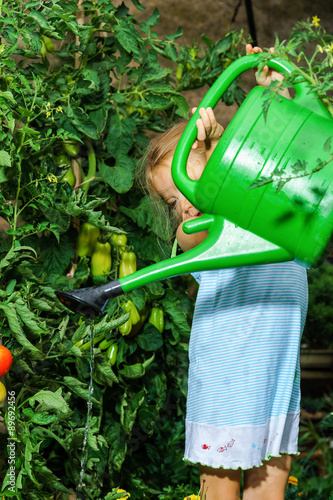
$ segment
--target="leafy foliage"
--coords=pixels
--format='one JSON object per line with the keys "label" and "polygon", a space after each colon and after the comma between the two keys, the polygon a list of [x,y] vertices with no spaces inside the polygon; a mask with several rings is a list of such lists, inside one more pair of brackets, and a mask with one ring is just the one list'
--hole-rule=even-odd
{"label": "leafy foliage", "polygon": [[[275,45],[273,53],[267,52],[261,54],[258,70],[259,75],[269,60],[276,58],[286,61],[291,64],[293,70],[290,74],[286,74],[284,80],[278,83],[272,82],[263,94],[264,99],[263,104],[264,117],[266,116],[270,105],[274,100],[280,100],[278,92],[285,88],[294,89],[296,84],[304,82],[308,83],[309,94],[315,93],[325,106],[328,112],[333,116],[333,102],[332,98],[333,82],[332,78],[333,72],[333,35],[327,32],[319,23],[320,19],[315,16],[311,20],[300,21],[294,26],[288,39],[281,41],[277,39]],[[306,162],[299,160],[287,170],[276,167],[269,176],[260,176],[250,187],[251,189],[271,183],[275,183],[277,192],[282,189],[285,184],[291,180],[310,175],[322,169],[332,161],[331,137],[323,146],[323,151],[329,153],[330,157],[324,161],[319,157],[315,166],[307,166]]]}
{"label": "leafy foliage", "polygon": [[309,290],[309,305],[307,319],[302,339],[302,342],[311,348],[318,349],[333,349],[333,310],[331,300],[333,289],[333,268],[330,263],[326,263],[318,268],[308,272]]}
{"label": "leafy foliage", "polygon": [[[12,352],[15,360],[5,380],[10,399],[1,411],[15,446],[15,480],[13,484],[9,459],[1,468],[2,496],[18,499],[44,499],[64,497],[83,482],[85,498],[122,498],[124,494],[116,490],[126,488],[133,499],[156,498],[166,488],[197,481],[196,472],[182,463],[187,366],[187,347],[193,304],[186,292],[188,282],[182,279],[152,284],[108,303],[105,316],[95,321],[95,338],[101,336],[116,343],[118,348],[116,363],[113,367],[96,344],[94,351],[79,348],[89,342],[91,325],[66,309],[55,296],[54,289],[71,289],[103,283],[117,277],[120,255],[117,246],[112,247],[112,268],[108,276],[91,277],[89,257],[77,258],[76,243],[80,223],[87,222],[99,228],[103,237],[116,233],[128,233],[128,249],[135,250],[140,268],[163,259],[171,253],[172,233],[160,229],[150,205],[135,183],[136,163],[143,155],[148,143],[147,133],[163,131],[177,119],[188,118],[188,106],[183,91],[211,84],[229,63],[238,56],[242,34],[230,33],[216,43],[203,35],[204,48],[178,45],[181,29],[161,40],[154,30],[159,18],[158,10],[139,24],[124,3],[117,6],[104,0],[84,1],[80,7],[72,0],[14,2],[4,0],[1,4],[0,89],[1,139],[0,162],[1,297],[0,314],[2,341]],[[130,298],[141,313],[157,304],[165,313],[165,329],[163,334],[146,322],[137,336],[130,338],[119,336],[117,327],[127,320],[120,304]],[[226,103],[241,102],[244,94],[235,82],[226,95]],[[70,165],[75,178],[75,186],[62,180]],[[88,407],[90,411],[85,456],[82,452]],[[93,382],[90,387],[90,354],[94,355]],[[8,435],[0,434],[3,450],[7,445]],[[179,65],[183,65],[182,76],[175,77]],[[138,0],[133,1],[135,8],[144,9]]]}

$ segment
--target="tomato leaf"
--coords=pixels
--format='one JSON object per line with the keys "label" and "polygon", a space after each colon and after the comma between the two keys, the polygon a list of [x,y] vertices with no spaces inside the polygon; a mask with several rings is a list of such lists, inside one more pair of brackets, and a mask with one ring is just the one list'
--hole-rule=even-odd
{"label": "tomato leaf", "polygon": [[48,332],[45,322],[41,322],[39,318],[32,312],[22,298],[18,298],[15,302],[15,308],[18,315],[21,319],[23,323],[27,326],[29,330],[35,337],[39,337],[39,336]]}
{"label": "tomato leaf", "polygon": [[126,378],[134,379],[142,377],[145,373],[145,369],[143,365],[140,363],[135,363],[137,364],[129,365],[124,365],[122,369],[119,370],[119,374]]}
{"label": "tomato leaf", "polygon": [[29,416],[29,420],[36,424],[41,425],[48,425],[56,420],[57,420],[57,416],[48,414],[47,412],[39,413],[34,412],[32,408],[23,408],[23,412],[28,418]]}
{"label": "tomato leaf", "polygon": [[39,359],[44,358],[44,354],[31,343],[27,338],[20,324],[15,307],[13,303],[7,304],[0,304],[0,309],[2,309],[6,316],[12,333],[16,340],[24,347],[30,351],[34,358]]}
{"label": "tomato leaf", "polygon": [[9,155],[6,151],[2,150],[0,152],[0,166],[10,167],[12,166],[11,159]]}
{"label": "tomato leaf", "polygon": [[95,357],[95,369],[101,382],[106,384],[111,387],[114,383],[119,383],[119,381],[117,377],[113,371],[110,364],[105,358],[102,354],[96,354]]}
{"label": "tomato leaf", "polygon": [[41,251],[41,256],[43,263],[44,268],[47,273],[51,272],[59,274],[62,274],[66,269],[75,255],[73,244],[70,240],[67,235],[62,235],[59,245],[50,245],[45,242]]}
{"label": "tomato leaf", "polygon": [[[89,391],[87,383],[82,382],[76,378],[69,376],[64,376],[63,379],[63,383],[72,391],[78,396],[82,398],[87,401],[89,401]],[[93,396],[91,396],[90,399],[92,402],[98,406],[101,403]]]}
{"label": "tomato leaf", "polygon": [[40,404],[37,408],[39,412],[46,411],[53,411],[59,416],[67,418],[72,412],[64,398],[61,393],[63,389],[59,388],[57,391],[53,392],[49,390],[42,389],[29,399],[29,403],[32,408],[35,404],[36,401]]}
{"label": "tomato leaf", "polygon": [[154,351],[158,350],[162,346],[164,342],[163,337],[159,331],[150,323],[145,323],[143,330],[138,336],[137,341],[139,345],[143,350],[148,351]]}
{"label": "tomato leaf", "polygon": [[124,120],[120,120],[118,114],[115,113],[111,115],[110,125],[107,136],[104,139],[104,141],[108,151],[113,158],[117,158],[119,154],[127,155],[129,151],[133,144],[134,139],[133,135],[133,131],[136,130],[136,123],[133,119],[129,118],[125,118]]}
{"label": "tomato leaf", "polygon": [[116,192],[121,193],[126,193],[132,187],[135,176],[135,165],[133,160],[129,156],[118,153],[115,165],[111,167],[102,162],[99,163],[99,171],[101,175],[103,180],[113,188]]}
{"label": "tomato leaf", "polygon": [[128,435],[132,429],[136,419],[137,413],[139,409],[145,400],[146,396],[146,390],[144,386],[139,392],[135,393],[130,389],[126,389],[123,395],[121,403],[121,409],[120,420],[124,430]]}

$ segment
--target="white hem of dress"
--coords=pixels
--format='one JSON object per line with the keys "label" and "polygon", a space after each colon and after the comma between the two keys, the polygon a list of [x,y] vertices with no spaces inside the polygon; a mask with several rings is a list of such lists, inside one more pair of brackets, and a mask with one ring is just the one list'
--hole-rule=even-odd
{"label": "white hem of dress", "polygon": [[298,455],[299,411],[269,418],[263,425],[252,425],[220,426],[186,421],[186,436],[184,460],[191,464],[199,464],[215,468],[236,469],[240,468],[244,470],[263,465],[263,461],[266,461],[273,457],[279,457],[283,454]]}

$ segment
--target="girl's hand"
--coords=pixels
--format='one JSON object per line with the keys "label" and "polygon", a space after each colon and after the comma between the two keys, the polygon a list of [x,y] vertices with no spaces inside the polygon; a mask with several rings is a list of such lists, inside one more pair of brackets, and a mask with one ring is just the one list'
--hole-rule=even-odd
{"label": "girl's hand", "polygon": [[[255,70],[255,74],[258,84],[265,87],[269,87],[272,82],[275,81],[281,82],[284,78],[282,74],[275,70],[270,68],[266,65],[263,69],[258,79],[257,76],[257,70]],[[254,47],[250,44],[246,44],[246,55],[261,53],[262,49],[259,47]],[[284,89],[278,92],[278,93],[286,98],[290,98],[290,95],[288,89]],[[274,47],[270,47],[270,53],[274,53]]]}
{"label": "girl's hand", "polygon": [[[205,141],[206,156],[207,160],[208,160],[217,144],[225,129],[217,121],[213,109],[209,107],[208,109],[202,108],[199,109],[200,118],[196,121],[197,129],[197,140],[193,143],[192,149],[197,149],[199,144],[198,141]],[[192,114],[196,111],[197,108],[192,108]]]}

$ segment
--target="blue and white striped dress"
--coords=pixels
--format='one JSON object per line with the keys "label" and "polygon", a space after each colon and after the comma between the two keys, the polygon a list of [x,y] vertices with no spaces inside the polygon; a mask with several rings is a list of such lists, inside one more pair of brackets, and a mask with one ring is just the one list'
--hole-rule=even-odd
{"label": "blue and white striped dress", "polygon": [[306,269],[293,262],[257,266],[233,268],[199,273],[195,275],[200,284],[194,315],[189,350],[190,363],[186,423],[186,439],[185,460],[191,463],[231,469],[246,469],[262,465],[263,461],[282,453],[297,454],[300,393],[300,372],[299,353],[300,341],[306,317],[308,296]]}

